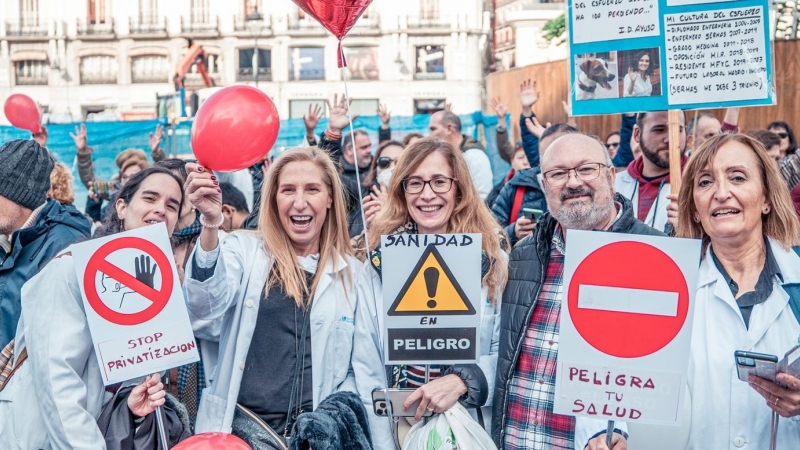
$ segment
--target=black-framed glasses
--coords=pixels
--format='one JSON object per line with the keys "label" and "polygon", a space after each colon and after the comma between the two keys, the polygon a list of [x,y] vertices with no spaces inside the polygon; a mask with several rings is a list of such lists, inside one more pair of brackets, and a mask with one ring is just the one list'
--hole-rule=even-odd
{"label": "black-framed glasses", "polygon": [[382,156],[377,159],[377,167],[383,170],[389,168],[392,164],[396,164],[397,160],[398,162],[398,158],[393,159],[388,157]]}
{"label": "black-framed glasses", "polygon": [[553,169],[542,174],[544,178],[550,186],[557,187],[563,186],[568,182],[571,172],[575,172],[576,178],[586,182],[597,179],[602,168],[609,167],[605,164],[601,163],[586,163],[579,166],[567,169],[563,168]]}
{"label": "black-framed glasses", "polygon": [[439,177],[428,180],[424,180],[420,178],[411,178],[402,180],[401,184],[405,192],[409,194],[417,194],[422,192],[426,184],[430,186],[431,190],[435,193],[446,193],[451,190],[453,183],[457,179],[444,177]]}

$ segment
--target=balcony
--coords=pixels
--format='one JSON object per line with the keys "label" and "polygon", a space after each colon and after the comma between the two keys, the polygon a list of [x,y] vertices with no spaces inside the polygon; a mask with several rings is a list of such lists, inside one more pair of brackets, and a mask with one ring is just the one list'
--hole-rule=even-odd
{"label": "balcony", "polygon": [[90,73],[82,72],[80,74],[80,84],[84,85],[105,84],[117,84],[117,74],[114,72],[94,72]]}
{"label": "balcony", "polygon": [[210,17],[206,14],[201,16],[187,17],[181,17],[181,29],[183,34],[190,35],[206,35],[215,36],[219,35],[219,17],[217,16]]}
{"label": "balcony", "polygon": [[380,16],[376,13],[372,12],[368,17],[361,16],[351,30],[351,35],[376,35],[380,34],[381,23]]}
{"label": "balcony", "polygon": [[25,37],[31,38],[44,37],[48,36],[49,32],[49,27],[47,22],[38,18],[28,18],[24,19],[6,21],[6,36]]}
{"label": "balcony", "polygon": [[[236,77],[236,81],[241,82],[253,81],[254,80],[252,67],[239,67]],[[272,81],[272,72],[271,67],[258,67],[257,81]]]}
{"label": "balcony", "polygon": [[97,22],[81,19],[77,19],[77,35],[85,39],[115,39],[115,26],[114,19],[108,19],[102,22]]}
{"label": "balcony", "polygon": [[129,33],[132,35],[136,35],[142,37],[166,37],[168,27],[166,18],[160,17],[153,15],[147,15],[129,19]]}
{"label": "balcony", "polygon": [[240,32],[249,33],[252,35],[258,34],[260,36],[270,35],[272,31],[272,22],[270,16],[261,14],[247,16],[241,14],[234,17],[234,32]]}
{"label": "balcony", "polygon": [[410,29],[449,29],[453,27],[452,17],[426,16],[412,16],[410,15],[406,17],[406,27]]}
{"label": "balcony", "polygon": [[328,32],[317,20],[311,17],[298,18],[289,16],[287,19],[287,30],[290,35],[301,36],[325,36]]}
{"label": "balcony", "polygon": [[34,61],[28,60],[26,61],[19,61],[15,63],[15,84],[19,86],[44,85],[48,85],[49,81],[49,67],[46,61]]}

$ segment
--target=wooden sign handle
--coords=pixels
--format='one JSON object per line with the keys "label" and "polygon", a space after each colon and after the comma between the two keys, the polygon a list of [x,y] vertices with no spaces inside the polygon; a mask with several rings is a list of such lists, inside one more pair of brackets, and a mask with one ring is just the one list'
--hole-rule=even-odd
{"label": "wooden sign handle", "polygon": [[681,178],[681,162],[682,154],[680,144],[680,110],[668,110],[668,117],[669,145],[670,175],[670,190],[672,195],[678,195],[680,190]]}

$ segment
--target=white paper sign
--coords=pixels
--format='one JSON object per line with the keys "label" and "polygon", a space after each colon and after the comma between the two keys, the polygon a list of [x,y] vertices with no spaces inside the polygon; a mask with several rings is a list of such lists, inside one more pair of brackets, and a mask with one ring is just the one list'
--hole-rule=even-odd
{"label": "white paper sign", "polygon": [[669,105],[693,104],[699,101],[712,102],[763,99],[768,98],[770,87],[767,77],[768,71],[768,62],[764,32],[765,20],[763,7],[758,7],[740,8],[665,15],[665,33],[668,76],[667,83]]}
{"label": "white paper sign", "polygon": [[575,0],[571,9],[573,21],[573,27],[571,32],[575,44],[636,38],[660,35],[659,0]]}
{"label": "white paper sign", "polygon": [[128,380],[197,361],[199,357],[165,224],[161,223],[75,245],[71,248],[77,276],[81,284],[85,310],[101,372],[106,385]]}
{"label": "white paper sign", "polygon": [[381,255],[383,298],[382,312],[385,364],[438,364],[475,363],[479,356],[481,319],[484,306],[481,300],[481,262],[482,236],[478,234],[449,234],[437,235],[400,234],[382,236]]}
{"label": "white paper sign", "polygon": [[654,424],[679,424],[685,386],[700,254],[700,240],[569,230],[567,234],[554,412],[558,414]]}

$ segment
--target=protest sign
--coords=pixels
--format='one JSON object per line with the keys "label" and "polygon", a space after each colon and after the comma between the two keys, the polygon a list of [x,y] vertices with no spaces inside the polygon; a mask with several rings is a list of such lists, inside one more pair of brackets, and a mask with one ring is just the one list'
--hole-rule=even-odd
{"label": "protest sign", "polygon": [[76,273],[81,286],[84,307],[103,379],[106,385],[128,380],[200,360],[195,342],[165,223],[149,226],[78,244],[72,247]]}
{"label": "protest sign", "polygon": [[643,111],[660,111],[672,109],[697,109],[774,104],[776,100],[774,85],[769,20],[769,3],[765,0],[744,0],[733,2],[685,0],[570,0],[568,11],[570,46],[569,66],[572,114],[576,116]]}
{"label": "protest sign", "polygon": [[566,249],[554,411],[558,414],[657,424],[678,424],[686,383],[694,303],[700,254],[700,241],[684,239],[568,230]]}
{"label": "protest sign", "polygon": [[483,304],[481,300],[481,254],[482,236],[478,234],[444,234],[440,235],[382,235],[381,260],[383,279],[383,339],[386,364],[473,363],[477,361]]}

